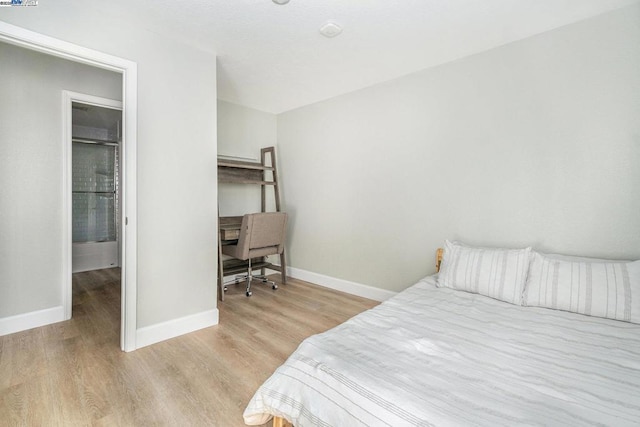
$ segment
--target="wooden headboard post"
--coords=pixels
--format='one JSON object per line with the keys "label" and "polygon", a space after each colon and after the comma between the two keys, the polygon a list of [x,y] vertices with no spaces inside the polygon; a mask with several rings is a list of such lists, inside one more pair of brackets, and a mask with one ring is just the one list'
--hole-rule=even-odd
{"label": "wooden headboard post", "polygon": [[443,256],[443,248],[438,248],[436,252],[436,272],[439,272]]}
{"label": "wooden headboard post", "polygon": [[285,419],[281,417],[274,416],[273,419],[272,423],[272,427],[293,427],[293,424],[290,423]]}

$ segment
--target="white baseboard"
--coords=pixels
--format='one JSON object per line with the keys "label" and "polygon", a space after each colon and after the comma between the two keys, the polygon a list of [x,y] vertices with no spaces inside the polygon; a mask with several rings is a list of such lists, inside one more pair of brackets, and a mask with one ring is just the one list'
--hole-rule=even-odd
{"label": "white baseboard", "polygon": [[66,320],[64,317],[64,312],[63,305],[51,308],[12,316],[0,319],[0,336],[6,335],[30,329],[55,323]]}
{"label": "white baseboard", "polygon": [[[377,301],[383,301],[391,297],[396,295],[396,292],[386,290],[362,284],[328,276],[293,267],[287,267],[287,276],[302,280],[325,287],[347,293],[371,299]],[[225,283],[232,281],[235,276],[224,276]],[[266,274],[280,274],[279,271],[267,269]]]}
{"label": "white baseboard", "polygon": [[217,325],[219,321],[219,313],[218,308],[179,318],[142,328],[136,330],[136,349],[144,347],[201,329],[212,326]]}
{"label": "white baseboard", "polygon": [[309,282],[325,287],[343,292],[363,297],[378,301],[383,301],[395,295],[396,292],[386,290],[362,284],[328,276],[292,267],[287,267],[287,274],[291,277]]}

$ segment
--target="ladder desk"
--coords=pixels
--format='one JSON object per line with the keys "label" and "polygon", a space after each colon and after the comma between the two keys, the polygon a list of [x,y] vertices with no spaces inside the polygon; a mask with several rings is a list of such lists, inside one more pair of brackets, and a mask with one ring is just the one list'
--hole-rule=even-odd
{"label": "ladder desk", "polygon": [[[261,149],[261,163],[218,159],[218,184],[235,183],[261,186],[261,211],[266,213],[266,190],[268,186],[274,189],[275,210],[279,212],[281,208],[274,146]],[[218,293],[220,301],[224,301],[224,276],[244,272],[248,269],[248,262],[235,259],[222,260],[222,245],[236,244],[238,237],[243,216],[218,217]],[[282,283],[286,285],[286,260],[284,250],[280,257],[280,265],[267,262],[265,257],[257,258],[252,260],[252,268],[260,268],[263,275],[266,268],[281,272]]]}

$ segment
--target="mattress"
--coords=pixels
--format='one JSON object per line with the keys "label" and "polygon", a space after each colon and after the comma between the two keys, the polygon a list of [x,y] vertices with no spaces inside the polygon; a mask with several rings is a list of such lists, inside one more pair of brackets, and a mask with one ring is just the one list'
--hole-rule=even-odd
{"label": "mattress", "polygon": [[431,276],[377,306],[324,333],[307,338],[290,357],[257,391],[244,412],[245,424],[252,425],[264,424],[273,415],[282,416],[298,427],[313,426],[560,425],[603,425],[622,426],[640,425],[640,325],[541,308],[516,306],[479,295],[435,286],[435,277]]}

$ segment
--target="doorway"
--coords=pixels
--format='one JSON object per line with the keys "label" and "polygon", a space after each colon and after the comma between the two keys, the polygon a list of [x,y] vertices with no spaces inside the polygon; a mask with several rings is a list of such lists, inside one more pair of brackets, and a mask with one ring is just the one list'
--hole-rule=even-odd
{"label": "doorway", "polygon": [[[120,216],[122,221],[122,287],[120,347],[123,351],[132,351],[136,349],[137,273],[137,171],[136,163],[137,129],[137,64],[132,61],[80,46],[9,24],[0,21],[0,41],[68,60],[120,73],[122,77],[123,143],[121,152],[122,176],[122,199]],[[62,240],[61,245],[64,261],[60,279],[62,303],[60,309],[46,310],[46,316],[35,319],[34,326],[40,326],[71,318],[71,289],[70,285],[72,258],[71,208],[70,185],[70,164],[65,164],[61,197],[63,198],[63,235],[69,237]],[[63,125],[63,136],[64,150],[70,150],[66,144],[70,137],[66,133],[68,128]],[[63,105],[70,105],[68,98],[63,95]],[[62,107],[63,115],[71,110]],[[66,162],[67,156],[62,160]]]}
{"label": "doorway", "polygon": [[[121,265],[121,229],[119,215],[121,200],[120,152],[122,121],[122,109],[77,102],[72,102],[71,113],[72,176],[71,180],[72,218],[72,273],[118,267]],[[117,105],[117,101],[104,99],[101,105]]]}
{"label": "doorway", "polygon": [[64,279],[65,311],[67,320],[72,318],[74,286],[80,276],[94,277],[87,272],[100,271],[113,275],[116,271],[121,280],[112,282],[111,287],[118,287],[121,303],[121,349],[128,350],[125,337],[127,333],[126,281],[128,266],[126,262],[127,236],[127,215],[123,205],[129,192],[126,183],[127,164],[126,160],[127,144],[123,137],[125,128],[122,117],[126,116],[123,102],[65,90],[62,94],[63,102],[63,128],[65,183],[65,212],[67,228],[67,266]]}

